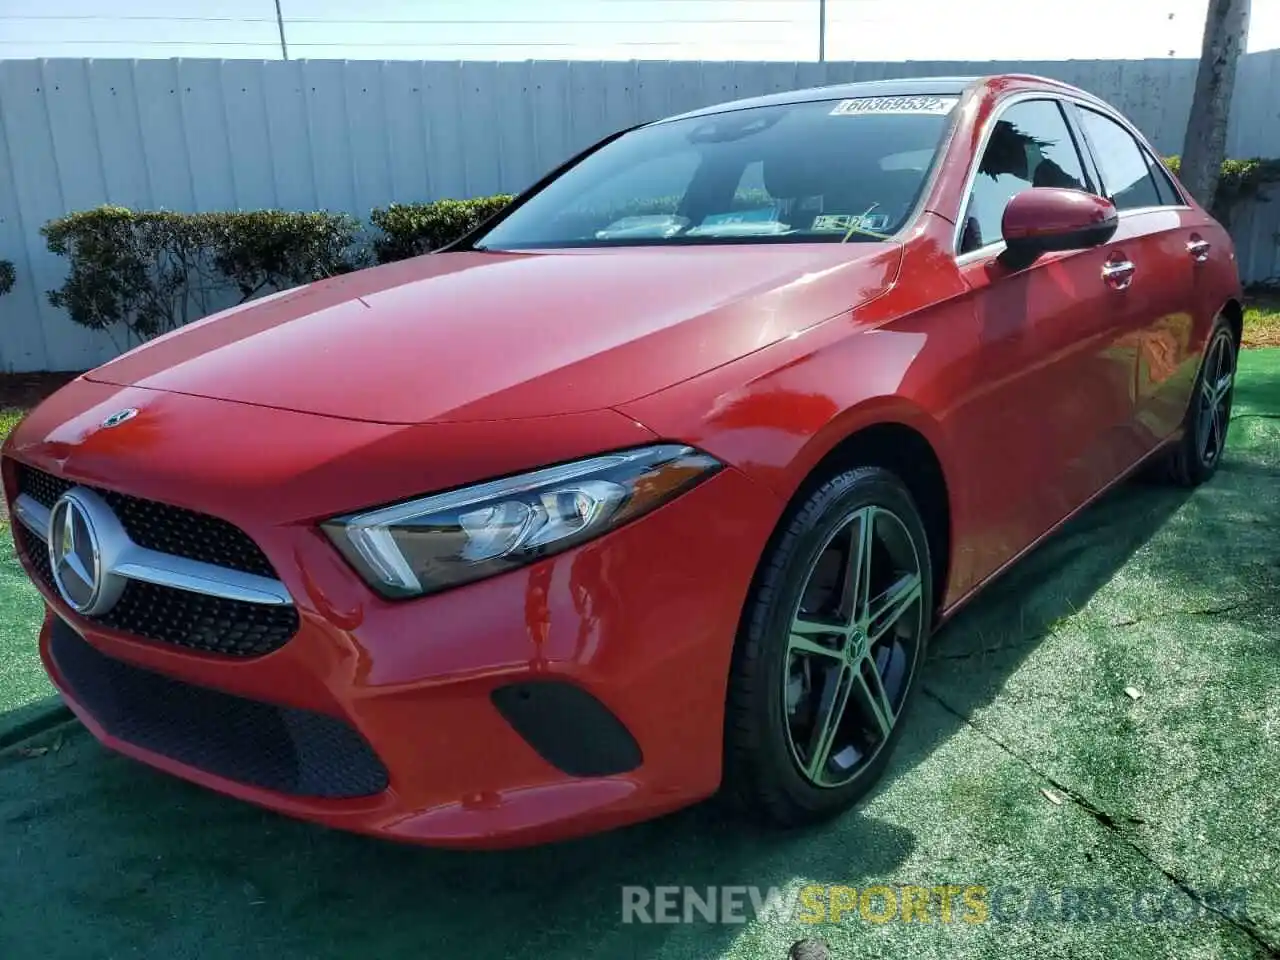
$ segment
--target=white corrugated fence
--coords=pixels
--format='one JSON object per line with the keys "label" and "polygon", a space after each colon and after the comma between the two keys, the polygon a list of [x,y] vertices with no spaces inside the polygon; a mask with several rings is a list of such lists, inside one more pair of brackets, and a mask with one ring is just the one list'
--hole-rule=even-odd
{"label": "white corrugated fence", "polygon": [[[343,210],[365,219],[372,207],[388,203],[517,191],[567,156],[620,127],[724,100],[827,83],[919,75],[969,75],[1014,71],[1054,76],[1094,92],[1123,110],[1165,154],[1180,151],[1197,67],[1194,60],[888,63],[592,61],[470,62],[53,59],[0,61],[0,258],[14,261],[18,285],[0,300],[0,370],[84,369],[108,359],[117,351],[109,336],[80,328],[47,303],[45,291],[60,284],[66,264],[46,251],[39,229],[47,220],[104,203],[187,211],[271,208]],[[1248,55],[1241,67],[1229,144],[1231,156],[1280,156],[1280,50]],[[1280,273],[1280,204],[1261,204],[1243,214],[1236,229],[1245,279],[1260,280]]]}

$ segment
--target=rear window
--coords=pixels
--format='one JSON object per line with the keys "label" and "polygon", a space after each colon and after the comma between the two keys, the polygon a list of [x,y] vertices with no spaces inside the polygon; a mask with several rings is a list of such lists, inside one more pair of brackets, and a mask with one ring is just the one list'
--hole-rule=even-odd
{"label": "rear window", "polygon": [[579,246],[793,242],[835,242],[879,239],[899,231],[910,217],[958,101],[956,96],[894,96],[767,106],[664,122],[631,131],[575,164],[474,242],[482,249],[520,249]]}

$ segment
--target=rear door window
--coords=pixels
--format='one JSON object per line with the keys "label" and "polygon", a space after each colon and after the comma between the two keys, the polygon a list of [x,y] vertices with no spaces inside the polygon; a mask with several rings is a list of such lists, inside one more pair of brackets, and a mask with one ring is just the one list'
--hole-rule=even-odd
{"label": "rear door window", "polygon": [[1162,161],[1152,157],[1150,153],[1144,150],[1143,153],[1156,185],[1163,205],[1183,205],[1184,201],[1169,172]]}
{"label": "rear door window", "polygon": [[1118,210],[1123,210],[1164,205],[1169,202],[1162,197],[1147,156],[1133,137],[1125,128],[1109,118],[1087,108],[1080,108],[1081,124],[1102,178],[1102,195],[1111,200]]}

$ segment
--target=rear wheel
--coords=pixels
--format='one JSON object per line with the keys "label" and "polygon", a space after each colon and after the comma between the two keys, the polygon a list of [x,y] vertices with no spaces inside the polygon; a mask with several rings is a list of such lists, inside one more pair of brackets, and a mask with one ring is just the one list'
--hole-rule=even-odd
{"label": "rear wheel", "polygon": [[916,506],[902,482],[883,468],[863,467],[840,474],[816,489],[790,516],[765,559],[747,607],[731,673],[727,708],[725,790],[738,805],[768,821],[789,826],[815,821],[848,809],[878,780],[901,733],[901,719],[917,686],[931,622],[932,590],[928,541]]}
{"label": "rear wheel", "polygon": [[1226,320],[1220,317],[1213,328],[1186,416],[1183,437],[1162,462],[1159,478],[1165,482],[1186,487],[1198,486],[1211,478],[1216,471],[1225,450],[1233,396],[1237,354],[1235,338]]}

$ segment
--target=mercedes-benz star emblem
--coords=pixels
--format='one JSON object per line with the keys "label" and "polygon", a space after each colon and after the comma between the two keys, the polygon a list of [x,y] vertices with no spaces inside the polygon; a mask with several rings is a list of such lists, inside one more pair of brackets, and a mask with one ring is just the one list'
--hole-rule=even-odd
{"label": "mercedes-benz star emblem", "polygon": [[104,419],[101,424],[101,428],[111,428],[119,425],[131,419],[137,415],[139,411],[135,408],[127,408],[116,412]]}
{"label": "mercedes-benz star emblem", "polygon": [[103,614],[116,603],[124,586],[124,579],[111,572],[115,556],[128,541],[118,520],[105,502],[90,490],[73,488],[62,495],[50,511],[48,545],[53,577],[58,591],[67,604],[80,614],[89,616]]}

